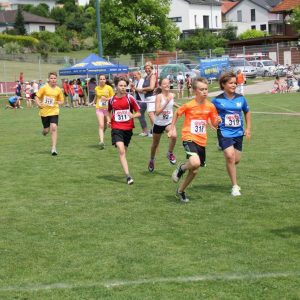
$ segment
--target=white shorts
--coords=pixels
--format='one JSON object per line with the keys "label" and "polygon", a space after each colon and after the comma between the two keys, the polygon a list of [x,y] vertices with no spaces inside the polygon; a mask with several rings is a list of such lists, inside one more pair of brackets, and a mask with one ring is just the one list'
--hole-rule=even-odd
{"label": "white shorts", "polygon": [[147,104],[147,112],[154,112],[155,110],[155,102],[156,96],[149,96],[151,97],[147,97],[145,100],[145,101]]}

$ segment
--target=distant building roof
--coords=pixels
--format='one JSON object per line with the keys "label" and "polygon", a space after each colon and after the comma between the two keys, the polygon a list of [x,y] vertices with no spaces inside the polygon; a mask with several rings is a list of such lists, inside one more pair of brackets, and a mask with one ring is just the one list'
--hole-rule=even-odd
{"label": "distant building roof", "polygon": [[236,5],[238,4],[238,2],[222,1],[222,2],[221,10],[222,14],[225,14],[230,10]]}
{"label": "distant building roof", "polygon": [[219,1],[215,0],[184,0],[190,4],[204,5],[208,5],[221,6],[221,3]]}
{"label": "distant building roof", "polygon": [[296,7],[300,5],[300,0],[283,0],[277,5],[273,8],[272,12],[279,12],[290,11],[294,9]]}
{"label": "distant building roof", "polygon": [[[277,4],[281,2],[281,0],[249,0],[249,2],[251,2],[265,9],[270,12],[272,11],[273,7],[277,5]],[[240,2],[234,2],[234,5],[228,8],[228,9],[225,13],[225,14],[230,11],[233,7],[240,5],[243,1],[243,0],[238,1]]]}
{"label": "distant building roof", "polygon": [[[33,23],[52,24],[58,24],[60,23],[52,19],[43,17],[36,15],[24,11],[22,12],[24,19],[24,24]],[[7,23],[11,24],[15,23],[16,16],[17,10],[10,10],[6,11],[0,11],[0,23]]]}

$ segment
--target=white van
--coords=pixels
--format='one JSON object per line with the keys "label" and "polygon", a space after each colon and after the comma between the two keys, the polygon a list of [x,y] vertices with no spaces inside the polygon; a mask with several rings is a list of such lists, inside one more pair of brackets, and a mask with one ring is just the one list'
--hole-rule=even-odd
{"label": "white van", "polygon": [[275,76],[276,74],[277,69],[274,61],[270,60],[255,60],[253,61],[249,61],[250,64],[256,68],[257,74],[259,76],[267,77],[268,76]]}

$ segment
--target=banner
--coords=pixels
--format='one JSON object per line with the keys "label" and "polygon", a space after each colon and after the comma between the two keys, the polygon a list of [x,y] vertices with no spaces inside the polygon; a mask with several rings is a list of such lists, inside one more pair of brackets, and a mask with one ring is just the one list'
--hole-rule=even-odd
{"label": "banner", "polygon": [[220,57],[222,58],[202,59],[200,61],[200,71],[201,77],[208,78],[206,79],[218,78],[223,73],[229,70],[229,58],[227,57]]}

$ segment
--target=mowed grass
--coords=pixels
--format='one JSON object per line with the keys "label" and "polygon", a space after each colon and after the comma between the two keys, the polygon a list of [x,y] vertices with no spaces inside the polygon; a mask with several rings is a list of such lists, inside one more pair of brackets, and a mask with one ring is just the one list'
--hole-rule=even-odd
{"label": "mowed grass", "polygon": [[[135,180],[134,186],[126,186],[115,148],[110,145],[110,131],[106,132],[106,150],[98,150],[97,126],[94,108],[70,109],[62,108],[59,127],[58,157],[50,156],[50,137],[41,136],[41,123],[36,109],[5,110],[2,105],[0,113],[1,154],[0,229],[0,299],[300,299],[300,250],[299,192],[300,168],[299,149],[300,117],[290,115],[252,114],[253,123],[252,140],[244,143],[243,157],[238,169],[239,184],[242,188],[242,197],[233,199],[230,195],[230,182],[225,170],[223,155],[216,148],[216,135],[210,130],[207,148],[207,167],[201,169],[196,179],[187,191],[191,201],[186,205],[180,204],[174,196],[177,185],[172,182],[170,176],[175,167],[170,165],[165,156],[167,149],[167,138],[163,135],[154,173],[149,173],[147,169],[151,139],[137,136],[140,128],[138,122],[128,153],[129,168]],[[246,97],[253,112],[300,112],[299,94],[279,95],[259,95]],[[175,153],[179,162],[184,160],[183,149],[179,139]],[[182,120],[177,125],[179,133]]]}

